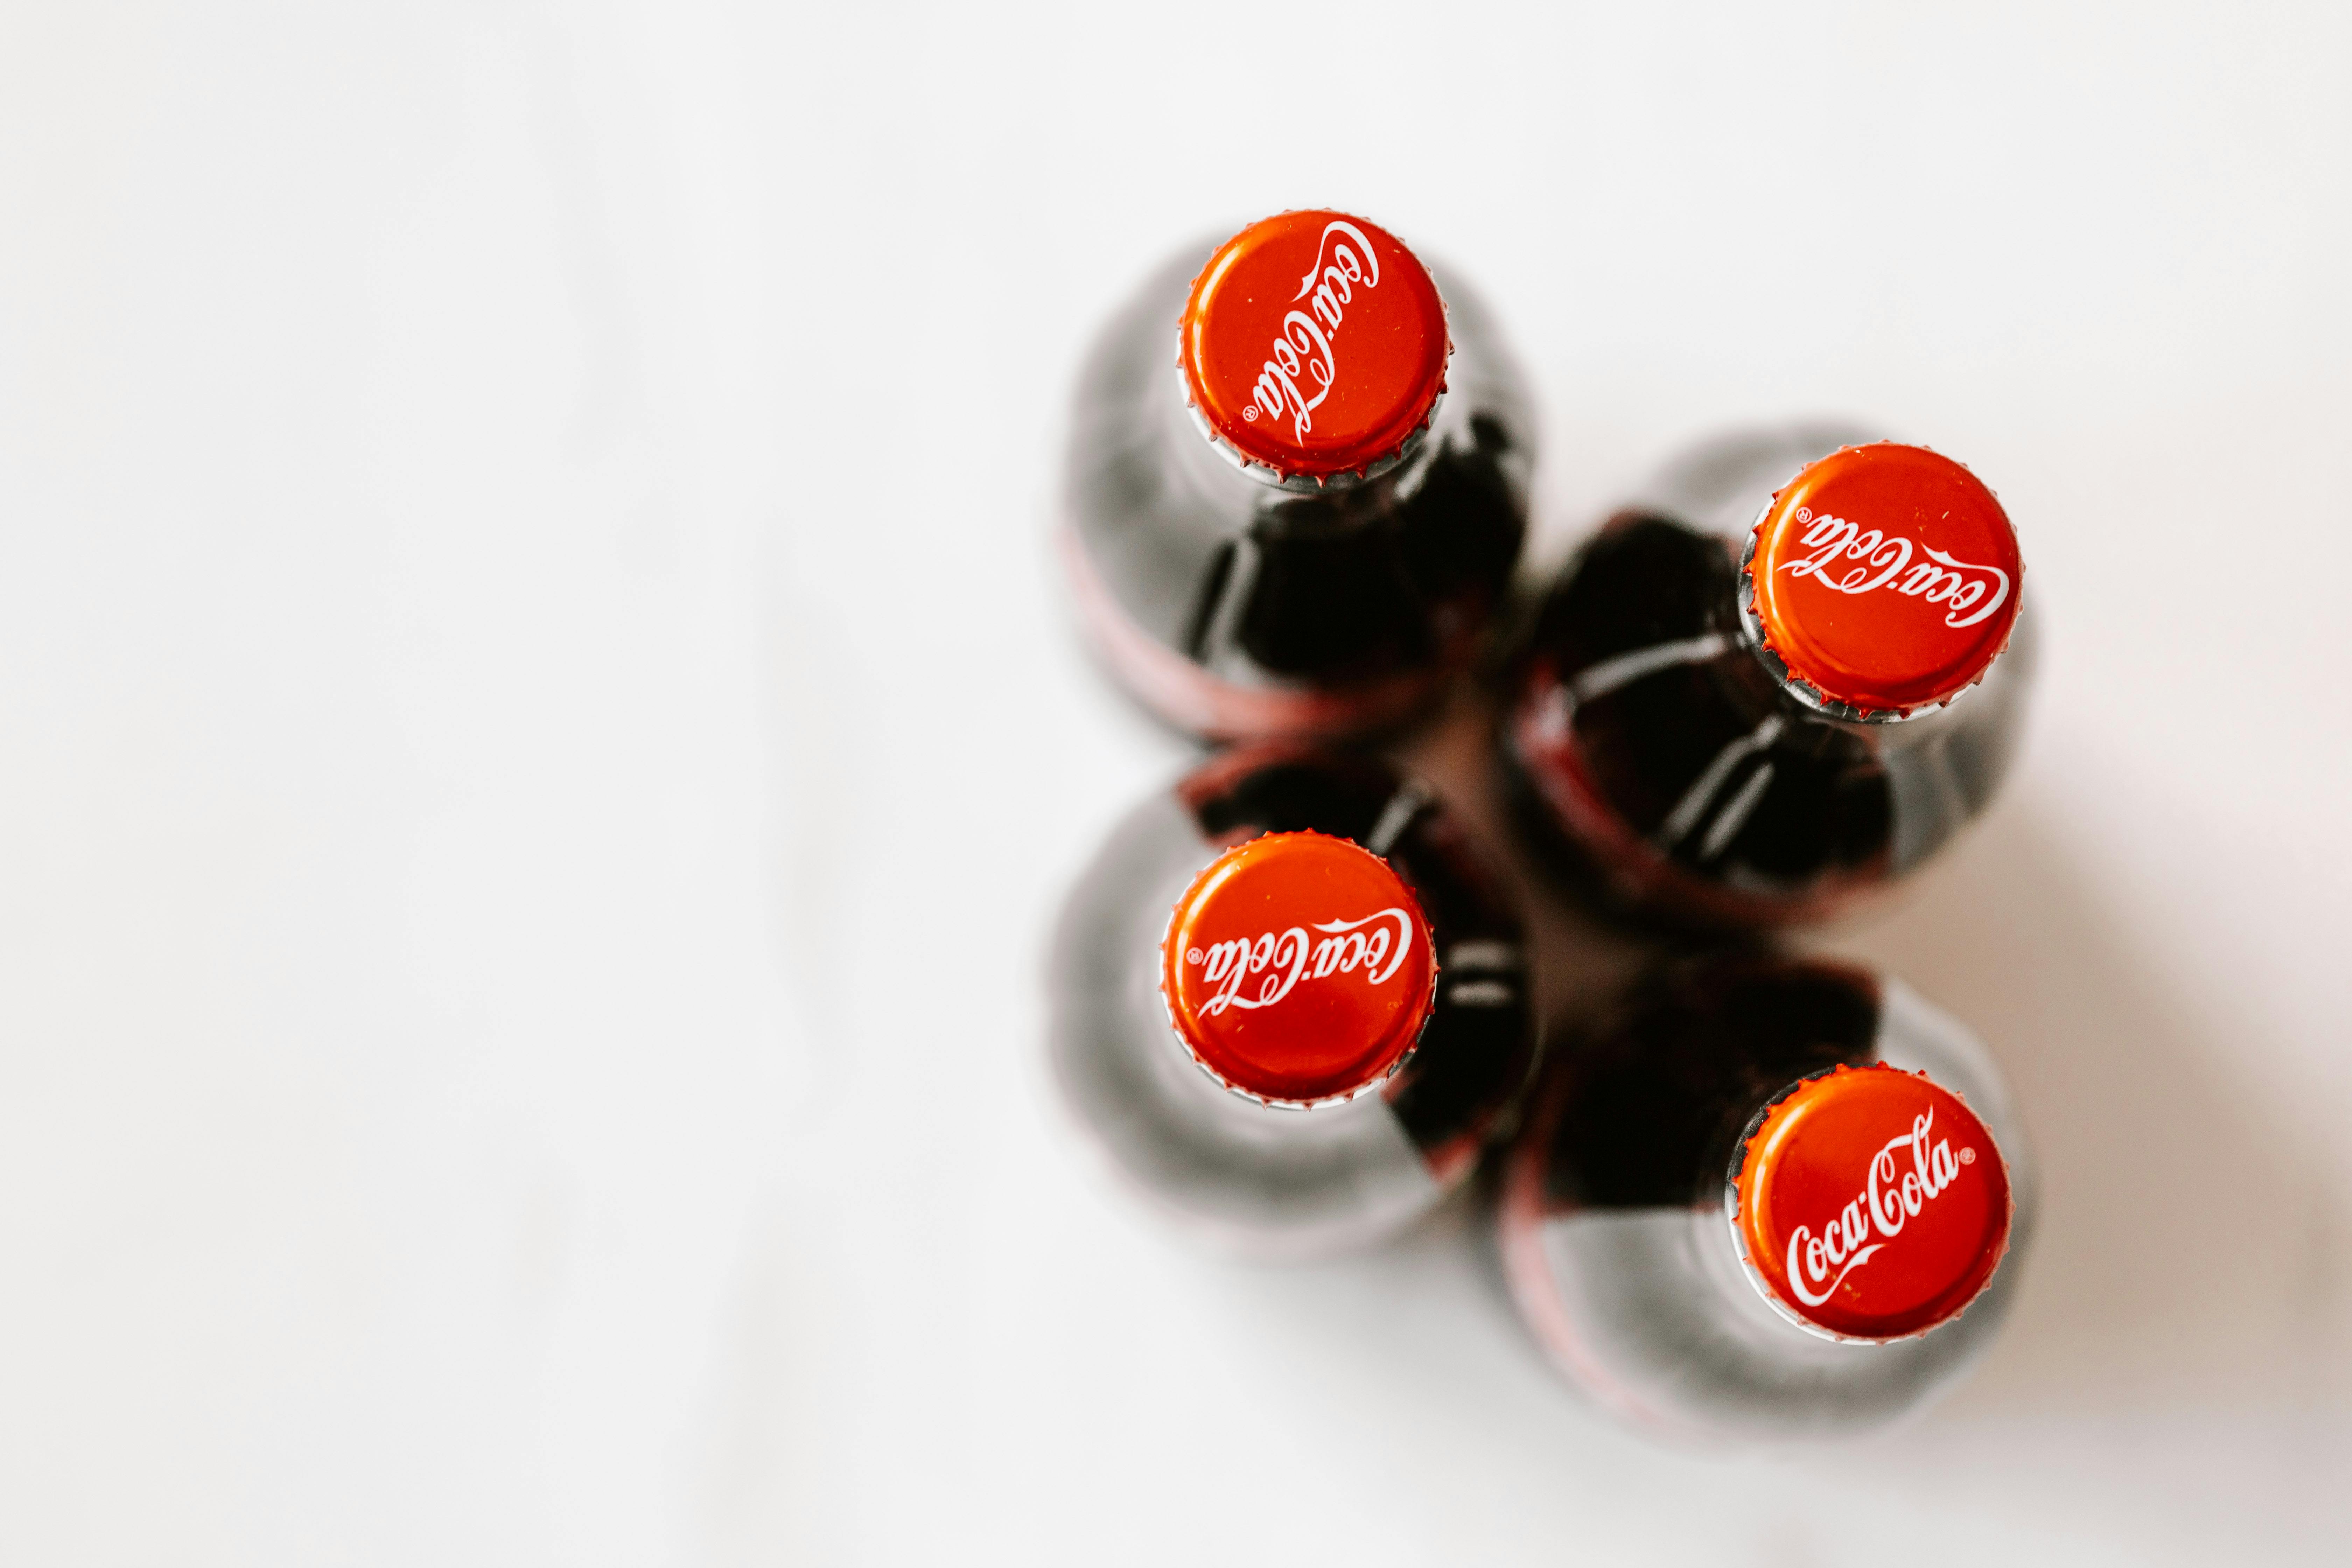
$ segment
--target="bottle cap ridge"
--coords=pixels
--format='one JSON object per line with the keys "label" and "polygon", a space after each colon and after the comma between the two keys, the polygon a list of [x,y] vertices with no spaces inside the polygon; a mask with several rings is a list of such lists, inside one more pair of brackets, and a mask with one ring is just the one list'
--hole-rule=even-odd
{"label": "bottle cap ridge", "polygon": [[1917,1335],[1959,1314],[1990,1281],[2008,1247],[2013,1205],[2007,1166],[1989,1131],[1961,1099],[1921,1075],[1880,1065],[1840,1068],[1804,1081],[1770,1106],[1743,1143],[1735,1174],[1732,1228],[1750,1279],[1783,1314],[1832,1337],[1881,1341]]}
{"label": "bottle cap ridge", "polygon": [[1282,213],[1250,226],[1218,247],[1193,284],[1181,323],[1179,356],[1188,399],[1207,430],[1243,461],[1267,468],[1278,478],[1323,479],[1370,470],[1398,456],[1427,423],[1444,390],[1450,347],[1443,302],[1426,269],[1399,240],[1369,221],[1328,209]]}
{"label": "bottle cap ridge", "polygon": [[1756,525],[1747,572],[1752,593],[1752,626],[1791,678],[1830,703],[1863,717],[1894,716],[1948,700],[1981,678],[2007,644],[2018,613],[2022,568],[2015,530],[1992,492],[1962,465],[1923,447],[1883,442],[1843,448],[1806,468],[1777,493]]}
{"label": "bottle cap ridge", "polygon": [[1427,921],[1412,892],[1387,862],[1349,840],[1311,832],[1267,834],[1227,850],[1200,874],[1173,909],[1161,948],[1161,989],[1172,1026],[1201,1066],[1230,1089],[1265,1101],[1302,1107],[1352,1097],[1387,1079],[1410,1056],[1433,1010],[1437,967]]}

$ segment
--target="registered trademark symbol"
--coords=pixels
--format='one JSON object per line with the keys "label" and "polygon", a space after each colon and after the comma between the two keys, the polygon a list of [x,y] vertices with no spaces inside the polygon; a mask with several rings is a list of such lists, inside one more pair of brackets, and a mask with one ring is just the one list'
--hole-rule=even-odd
{"label": "registered trademark symbol", "polygon": [[1245,421],[1255,421],[1258,416],[1258,409],[1254,405],[1245,408],[1243,416]]}
{"label": "registered trademark symbol", "polygon": [[1197,948],[1189,949],[1186,954],[1187,963],[1197,963],[1202,962],[1203,956],[1202,951]]}
{"label": "registered trademark symbol", "polygon": [[1976,1152],[1972,1147],[1964,1147],[1958,1153],[1958,1159],[1961,1164],[1969,1164],[1974,1163],[1976,1159]]}

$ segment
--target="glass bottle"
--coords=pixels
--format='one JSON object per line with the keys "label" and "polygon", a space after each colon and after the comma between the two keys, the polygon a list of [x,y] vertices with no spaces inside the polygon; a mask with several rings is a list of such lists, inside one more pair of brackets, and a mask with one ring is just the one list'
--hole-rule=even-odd
{"label": "glass bottle", "polygon": [[1677,461],[1577,553],[1547,595],[1517,661],[1501,740],[1507,778],[1538,848],[1607,905],[1686,927],[1771,927],[1818,919],[1922,864],[1988,805],[2014,752],[2032,661],[2031,620],[2020,620],[2022,567],[2012,526],[1992,493],[1962,466],[1919,447],[1854,440],[1851,430],[1801,427],[1726,439]]}
{"label": "glass bottle", "polygon": [[1349,736],[1389,726],[1424,708],[1473,654],[1504,594],[1522,543],[1534,435],[1526,391],[1483,309],[1456,279],[1437,279],[1404,245],[1370,220],[1320,210],[1287,212],[1252,225],[1213,249],[1186,249],[1153,274],[1099,334],[1080,372],[1066,468],[1061,548],[1082,628],[1102,664],[1139,700],[1175,728],[1219,741]]}
{"label": "glass bottle", "polygon": [[1702,1444],[1850,1435],[1880,1427],[1927,1406],[1984,1353],[2007,1310],[2036,1211],[2024,1131],[1999,1069],[1966,1028],[1898,982],[1844,966],[1748,952],[1690,961],[1662,976],[1548,1073],[1504,1166],[1497,1219],[1507,1277],[1523,1317],[1559,1370],[1594,1401],[1654,1436]]}
{"label": "glass bottle", "polygon": [[1237,1251],[1297,1256],[1367,1245],[1411,1223],[1470,1175],[1483,1147],[1500,1133],[1530,1070],[1538,1038],[1527,984],[1521,920],[1454,816],[1425,786],[1375,763],[1277,745],[1223,754],[1136,808],[1118,826],[1067,899],[1048,960],[1051,1058],[1066,1106],[1120,1183],[1185,1229]]}

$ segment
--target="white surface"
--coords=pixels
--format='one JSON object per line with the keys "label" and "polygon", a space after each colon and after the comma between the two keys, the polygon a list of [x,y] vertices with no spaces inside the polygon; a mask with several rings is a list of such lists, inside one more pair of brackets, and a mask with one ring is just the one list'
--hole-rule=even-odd
{"label": "white surface", "polygon": [[[0,16],[0,1557],[13,1563],[1363,1562],[2340,1562],[2352,1540],[2352,1038],[2347,1038],[2347,584],[2352,583],[2352,37],[2345,7],[1821,7],[1795,13],[1328,8],[883,16],[772,8],[45,6]],[[1675,444],[1730,420],[1822,410],[1873,414],[1972,462],[2018,517],[2053,636],[2024,773],[1994,817],[1895,916],[1845,937],[1980,1026],[2010,1065],[2044,1148],[2050,1216],[2014,1330],[1969,1388],[1920,1427],[1860,1452],[1701,1461],[1621,1439],[1540,1373],[1460,1211],[1391,1254],[1299,1272],[1203,1262],[1096,1190],[1053,1117],[1037,1057],[1040,933],[1095,833],[1179,762],[1075,657],[1042,542],[1066,378],[1082,337],[1163,248],[1213,224],[1311,201],[1359,206],[1465,268],[1516,331],[1550,409],[1545,525],[1564,538]]]}

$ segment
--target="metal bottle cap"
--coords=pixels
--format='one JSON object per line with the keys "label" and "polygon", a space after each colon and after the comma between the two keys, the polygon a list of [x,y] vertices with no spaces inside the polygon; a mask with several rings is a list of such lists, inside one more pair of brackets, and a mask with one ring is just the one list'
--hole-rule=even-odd
{"label": "metal bottle cap", "polygon": [[1310,832],[1267,834],[1226,850],[1198,877],[1174,908],[1162,943],[1161,990],[1174,1031],[1203,1068],[1229,1089],[1266,1102],[1302,1107],[1353,1097],[1384,1081],[1410,1057],[1431,1014],[1437,972],[1429,927],[1413,893],[1383,859],[1349,840]]}
{"label": "metal bottle cap", "polygon": [[1293,488],[1316,488],[1340,476],[1370,475],[1402,458],[1427,425],[1443,392],[1451,348],[1442,300],[1427,271],[1406,247],[1376,225],[1340,212],[1289,211],[1251,225],[1218,248],[1193,284],[1181,323],[1179,358],[1186,396],[1198,424],[1228,457]]}
{"label": "metal bottle cap", "polygon": [[1801,1082],[1765,1110],[1742,1143],[1731,1180],[1730,1226],[1749,1279],[1781,1313],[1814,1332],[1839,1339],[1885,1341],[1920,1334],[1959,1314],[1991,1279],[2008,1247],[2014,1204],[2007,1167],[1990,1132],[1961,1099],[1921,1075],[1880,1065],[1839,1068]]}
{"label": "metal bottle cap", "polygon": [[1960,464],[1923,447],[1881,442],[1842,449],[1807,467],[1776,494],[1756,525],[1748,548],[1743,607],[1751,630],[1801,698],[1840,717],[1883,721],[1949,700],[1981,678],[2006,646],[2018,613],[2022,567],[2015,531],[1993,493]]}

